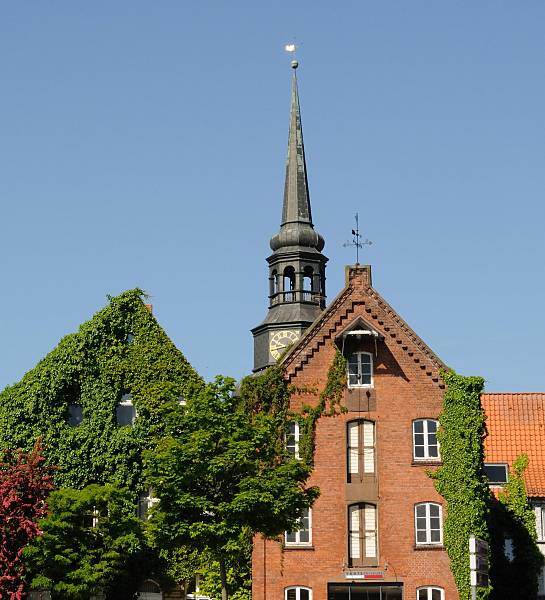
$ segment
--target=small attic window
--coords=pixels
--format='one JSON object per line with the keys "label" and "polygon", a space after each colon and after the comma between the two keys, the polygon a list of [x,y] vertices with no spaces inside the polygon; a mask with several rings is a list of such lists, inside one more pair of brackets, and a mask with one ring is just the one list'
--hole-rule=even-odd
{"label": "small attic window", "polygon": [[484,468],[485,474],[489,482],[489,485],[494,485],[501,486],[505,485],[508,481],[508,468],[507,464],[497,464],[485,463]]}
{"label": "small attic window", "polygon": [[128,345],[132,344],[134,341],[134,334],[130,332],[128,334],[127,332],[126,340],[125,340]]}
{"label": "small attic window", "polygon": [[178,398],[178,402],[180,406],[186,406],[187,403],[185,398],[181,393]]}
{"label": "small attic window", "polygon": [[116,412],[117,424],[121,426],[133,425],[137,416],[136,409],[133,404],[132,399],[132,395],[129,393],[123,393],[121,397],[120,401],[116,408]]}
{"label": "small attic window", "polygon": [[82,405],[78,404],[70,404],[68,410],[68,422],[70,426],[75,427],[79,426],[83,420],[83,409]]}

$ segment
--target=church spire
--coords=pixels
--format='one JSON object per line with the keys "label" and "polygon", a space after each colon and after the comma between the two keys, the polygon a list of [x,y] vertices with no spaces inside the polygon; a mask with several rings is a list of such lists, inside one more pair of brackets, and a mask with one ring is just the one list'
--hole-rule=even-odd
{"label": "church spire", "polygon": [[290,121],[286,167],[283,209],[282,218],[282,225],[289,222],[302,222],[312,224],[312,219],[307,176],[303,137],[296,71],[298,65],[297,61],[292,61],[293,70]]}
{"label": "church spire", "polygon": [[299,64],[295,59],[291,64],[293,69],[290,120],[286,166],[282,218],[280,231],[271,238],[270,245],[272,250],[276,252],[284,248],[302,247],[311,248],[319,252],[324,248],[324,241],[321,235],[315,231],[313,226],[304,147],[296,70]]}
{"label": "church spire", "polygon": [[298,61],[292,61],[293,70],[290,120],[282,218],[280,229],[270,240],[270,246],[273,252],[267,259],[269,266],[269,308],[265,320],[251,331],[254,337],[254,372],[275,363],[290,345],[297,341],[310,324],[315,320],[325,307],[325,266],[328,259],[321,252],[324,246],[324,238],[313,228],[301,122],[296,72]]}

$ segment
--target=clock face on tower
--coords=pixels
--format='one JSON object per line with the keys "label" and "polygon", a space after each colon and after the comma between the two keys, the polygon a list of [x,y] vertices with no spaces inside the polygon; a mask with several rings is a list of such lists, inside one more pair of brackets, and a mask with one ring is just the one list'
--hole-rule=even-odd
{"label": "clock face on tower", "polygon": [[286,349],[299,339],[299,335],[297,332],[288,330],[282,330],[274,333],[270,339],[269,346],[269,350],[273,358],[276,360],[284,353]]}

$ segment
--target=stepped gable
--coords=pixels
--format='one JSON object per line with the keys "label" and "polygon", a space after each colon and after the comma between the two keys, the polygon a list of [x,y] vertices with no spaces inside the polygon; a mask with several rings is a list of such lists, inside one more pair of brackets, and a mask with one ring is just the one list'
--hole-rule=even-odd
{"label": "stepped gable", "polygon": [[336,337],[356,318],[360,317],[371,326],[384,336],[385,341],[397,344],[402,351],[429,376],[438,387],[443,389],[444,385],[439,374],[440,369],[447,367],[373,287],[371,281],[371,267],[367,265],[346,266],[346,286],[314,322],[286,356],[282,362],[289,380],[295,376],[327,342],[334,342]]}
{"label": "stepped gable", "polygon": [[529,464],[524,476],[528,494],[535,497],[545,497],[545,393],[485,393],[481,395],[482,405],[487,417],[486,423],[488,434],[485,440],[485,462],[490,463],[508,463],[510,467],[516,458],[522,454],[528,454]]}

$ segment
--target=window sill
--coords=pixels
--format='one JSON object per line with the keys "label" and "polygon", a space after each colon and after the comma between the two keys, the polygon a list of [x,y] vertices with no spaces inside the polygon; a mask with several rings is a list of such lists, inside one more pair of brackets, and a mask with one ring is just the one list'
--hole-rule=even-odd
{"label": "window sill", "polygon": [[411,466],[441,466],[442,464],[442,460],[440,459],[413,459]]}
{"label": "window sill", "polygon": [[375,385],[371,384],[363,384],[361,385],[347,385],[347,389],[373,389]]}
{"label": "window sill", "polygon": [[445,551],[446,549],[444,545],[442,544],[419,544],[412,547],[416,551]]}
{"label": "window sill", "polygon": [[283,550],[285,551],[298,550],[309,550],[314,551],[315,549],[313,545],[305,544],[292,544],[288,545],[284,544],[283,546]]}

